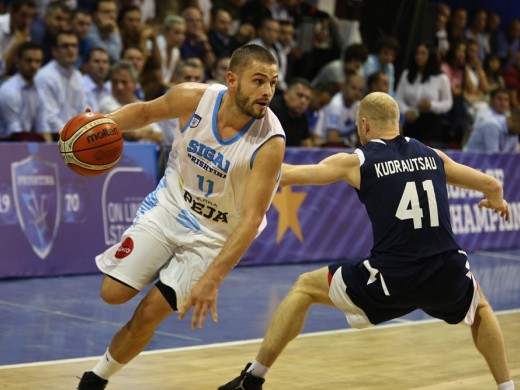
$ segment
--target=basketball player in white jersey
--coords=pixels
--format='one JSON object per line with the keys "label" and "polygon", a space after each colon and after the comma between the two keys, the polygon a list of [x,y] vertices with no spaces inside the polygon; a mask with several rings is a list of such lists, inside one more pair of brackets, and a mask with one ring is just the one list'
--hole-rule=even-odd
{"label": "basketball player in white jersey", "polygon": [[141,352],[151,339],[158,325],[176,310],[181,320],[193,306],[191,327],[203,328],[208,310],[214,322],[218,321],[216,302],[220,284],[265,226],[265,215],[276,190],[285,147],[283,128],[268,107],[275,90],[278,78],[277,62],[270,52],[258,45],[246,45],[236,50],[232,57],[227,75],[228,86],[187,83],[176,85],[164,96],[153,101],[130,104],[108,115],[125,131],[178,117],[182,127],[176,135],[165,175],[155,190],[143,201],[132,226],[122,235],[121,242],[95,258],[99,269],[106,274],[101,289],[101,296],[109,304],[123,304],[154,280],[160,279],[140,303],[130,321],[117,332],[105,354],[91,371],[85,372],[79,384],[79,390],[105,389],[110,377]]}

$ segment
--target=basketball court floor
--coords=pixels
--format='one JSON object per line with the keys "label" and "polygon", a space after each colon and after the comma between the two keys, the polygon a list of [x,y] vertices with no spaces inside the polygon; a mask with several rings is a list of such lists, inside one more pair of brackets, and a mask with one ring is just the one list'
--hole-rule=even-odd
{"label": "basketball court floor", "polygon": [[[494,383],[485,363],[472,344],[469,328],[462,326],[449,326],[430,318],[422,312],[414,312],[404,318],[366,330],[350,330],[342,313],[334,308],[316,306],[311,309],[302,335],[290,345],[269,374],[265,389],[460,389],[494,389]],[[83,371],[91,369],[110,342],[113,335],[129,318],[144,292],[123,306],[110,306],[102,302],[99,296],[100,274],[0,281],[0,389],[74,389]],[[175,315],[164,321],[146,351],[111,379],[108,389],[178,389],[187,390],[212,389],[237,375],[247,361],[253,359],[270,317],[299,274],[326,264],[306,264],[257,267],[239,267],[233,270],[222,285],[218,302],[219,324],[208,322],[204,330],[190,331],[188,320],[179,321]],[[520,250],[496,252],[480,252],[469,254],[472,270],[497,313],[504,331],[513,375],[518,386],[520,382]]]}

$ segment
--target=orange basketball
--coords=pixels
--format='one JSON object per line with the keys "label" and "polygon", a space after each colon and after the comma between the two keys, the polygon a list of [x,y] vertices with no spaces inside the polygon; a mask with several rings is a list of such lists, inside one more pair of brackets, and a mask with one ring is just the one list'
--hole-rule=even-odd
{"label": "orange basketball", "polygon": [[60,137],[58,143],[61,155],[67,166],[80,175],[89,176],[96,176],[105,173],[118,163],[121,157],[123,150],[123,141],[121,131],[115,122],[103,114],[92,112],[85,112],[74,117],[68,122],[60,132]]}

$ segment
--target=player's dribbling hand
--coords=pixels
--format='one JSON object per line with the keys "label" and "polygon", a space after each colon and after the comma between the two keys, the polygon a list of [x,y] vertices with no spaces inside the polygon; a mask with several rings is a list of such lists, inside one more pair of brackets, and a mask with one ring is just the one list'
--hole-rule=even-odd
{"label": "player's dribbling hand", "polygon": [[192,306],[194,309],[191,321],[191,329],[194,330],[197,326],[200,330],[204,327],[207,311],[210,310],[214,322],[218,323],[218,316],[216,306],[218,294],[218,285],[214,282],[210,280],[206,280],[203,276],[195,285],[192,289],[184,305],[179,312],[179,320],[183,319]]}
{"label": "player's dribbling hand", "polygon": [[510,212],[507,201],[506,200],[502,200],[501,204],[496,204],[496,202],[492,202],[488,199],[484,199],[479,203],[478,207],[481,208],[487,208],[492,210],[496,213],[499,213],[501,218],[502,218],[506,221],[509,221],[510,217]]}

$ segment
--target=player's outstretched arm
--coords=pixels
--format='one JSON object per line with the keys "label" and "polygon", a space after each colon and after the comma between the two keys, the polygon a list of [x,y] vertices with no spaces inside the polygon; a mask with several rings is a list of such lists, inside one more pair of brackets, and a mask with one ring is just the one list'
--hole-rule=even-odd
{"label": "player's outstretched arm", "polygon": [[488,208],[493,210],[506,220],[510,219],[510,213],[508,205],[506,201],[503,197],[503,188],[501,183],[495,178],[465,165],[456,162],[441,151],[435,150],[443,160],[448,184],[454,185],[458,187],[469,189],[482,192],[486,198],[479,203],[480,208]]}
{"label": "player's outstretched arm", "polygon": [[107,114],[123,131],[128,131],[143,128],[150,124],[164,121],[178,117],[182,126],[187,122],[195,110],[201,97],[207,88],[208,84],[194,83],[182,83],[171,88],[168,93],[154,100],[145,102],[139,102],[128,104],[111,113]]}
{"label": "player's outstretched arm", "polygon": [[359,170],[359,159],[356,154],[341,153],[337,153],[321,161],[317,164],[307,165],[297,165],[283,164],[280,186],[307,185],[324,185],[336,182],[340,180],[344,180],[348,182],[356,188],[359,188],[360,177]]}

